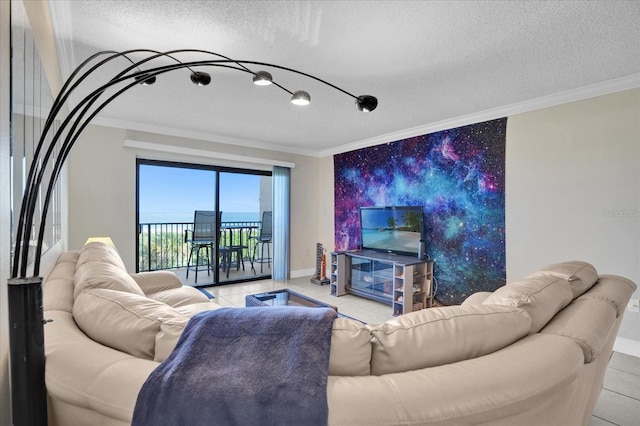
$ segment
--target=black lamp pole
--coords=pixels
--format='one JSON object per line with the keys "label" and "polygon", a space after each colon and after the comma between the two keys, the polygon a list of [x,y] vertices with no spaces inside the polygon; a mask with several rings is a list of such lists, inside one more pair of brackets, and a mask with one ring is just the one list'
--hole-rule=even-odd
{"label": "black lamp pole", "polygon": [[[110,51],[99,52],[85,60],[68,78],[54,102],[43,129],[31,163],[17,223],[12,272],[8,285],[12,405],[14,426],[47,425],[47,408],[45,378],[44,331],[42,279],[39,275],[40,264],[47,214],[54,187],[67,156],[79,137],[95,116],[109,103],[133,87],[153,84],[157,76],[172,71],[186,68],[191,71],[191,81],[198,85],[207,85],[212,80],[208,73],[191,69],[197,67],[216,67],[245,72],[254,76],[254,82],[261,85],[272,84],[292,95],[292,102],[310,102],[309,94],[302,91],[292,92],[271,79],[271,74],[263,71],[254,72],[246,66],[264,66],[301,75],[329,86],[355,99],[358,109],[365,112],[372,111],[377,107],[377,99],[369,95],[356,96],[334,85],[312,75],[293,69],[273,64],[255,61],[235,60],[210,51],[187,49],[162,52],[145,49],[137,49],[120,52]],[[73,92],[85,83],[87,78],[106,64],[119,58],[127,59],[129,65],[83,98],[69,113],[64,114],[62,109]],[[41,184],[48,178],[33,259],[33,275],[28,277],[29,256],[31,237]],[[140,68],[159,58],[168,58],[172,60],[170,64],[143,69]],[[175,57],[181,54],[200,55],[209,59],[181,61]],[[134,61],[130,58],[136,55],[146,55],[142,60]],[[49,162],[53,165],[50,176],[45,170]]]}

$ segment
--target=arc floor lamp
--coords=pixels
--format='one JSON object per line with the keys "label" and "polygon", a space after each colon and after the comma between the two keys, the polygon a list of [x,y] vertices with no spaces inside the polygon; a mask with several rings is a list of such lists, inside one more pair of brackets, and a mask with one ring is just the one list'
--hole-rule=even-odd
{"label": "arc floor lamp", "polygon": [[[173,71],[187,69],[194,84],[204,86],[210,83],[212,77],[201,69],[207,67],[230,69],[251,75],[255,85],[274,85],[291,95],[291,102],[300,105],[307,105],[312,97],[305,91],[292,92],[274,80],[270,72],[253,70],[248,67],[264,67],[300,75],[319,82],[355,99],[356,107],[363,112],[373,111],[377,106],[377,98],[369,95],[356,96],[328,82],[307,73],[279,65],[255,61],[237,60],[209,51],[192,49],[175,50],[164,52],[145,49],[121,51],[103,51],[92,55],[73,71],[57,96],[46,120],[30,166],[17,223],[15,246],[13,253],[11,277],[8,281],[12,404],[14,425],[47,425],[47,408],[44,372],[44,325],[42,298],[42,278],[39,273],[47,213],[54,187],[67,156],[82,133],[96,115],[112,101],[136,85],[152,85],[158,76]],[[96,71],[105,69],[107,64],[114,65],[114,61],[123,61],[125,67],[106,81],[91,88],[88,77],[96,75]],[[67,112],[63,107],[68,104],[69,98],[80,87],[91,92]],[[35,237],[32,275],[28,276],[30,250]],[[42,208],[36,236],[34,224],[37,204]],[[204,59],[183,61],[178,58],[186,56]],[[48,166],[51,173],[44,173]]]}

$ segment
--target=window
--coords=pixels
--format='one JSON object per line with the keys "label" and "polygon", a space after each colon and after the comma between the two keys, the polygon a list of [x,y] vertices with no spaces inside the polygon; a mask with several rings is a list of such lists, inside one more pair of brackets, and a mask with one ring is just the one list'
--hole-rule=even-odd
{"label": "window", "polygon": [[[260,236],[262,212],[271,210],[272,196],[271,172],[147,160],[138,160],[137,175],[138,271],[172,269],[187,284],[198,286],[214,285],[270,277],[272,262],[258,263],[266,258],[263,254],[264,244],[257,245]],[[195,210],[220,212],[216,243],[208,250],[197,251],[192,245],[191,238],[194,227]],[[272,249],[267,246],[268,254]],[[198,270],[196,283],[196,266]]]}

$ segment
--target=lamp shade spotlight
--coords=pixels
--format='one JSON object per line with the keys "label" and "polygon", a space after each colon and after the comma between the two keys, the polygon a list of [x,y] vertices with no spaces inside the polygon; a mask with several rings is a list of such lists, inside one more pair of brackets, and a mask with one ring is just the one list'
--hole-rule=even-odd
{"label": "lamp shade spotlight", "polygon": [[291,103],[302,106],[307,105],[311,102],[311,98],[309,93],[305,91],[297,91],[292,95],[291,102]]}
{"label": "lamp shade spotlight", "polygon": [[361,95],[356,98],[356,104],[359,110],[363,112],[370,112],[376,109],[378,102],[377,98],[373,96],[367,95]]}
{"label": "lamp shade spotlight", "polygon": [[156,76],[149,76],[146,74],[142,74],[134,77],[136,81],[145,86],[149,86],[155,83],[156,81]]}
{"label": "lamp shade spotlight", "polygon": [[264,86],[271,85],[273,80],[272,76],[269,72],[263,71],[257,71],[254,76],[253,78],[253,82],[255,85]]}
{"label": "lamp shade spotlight", "polygon": [[191,75],[191,81],[195,84],[199,86],[204,86],[208,85],[211,81],[211,75],[205,72],[194,71]]}

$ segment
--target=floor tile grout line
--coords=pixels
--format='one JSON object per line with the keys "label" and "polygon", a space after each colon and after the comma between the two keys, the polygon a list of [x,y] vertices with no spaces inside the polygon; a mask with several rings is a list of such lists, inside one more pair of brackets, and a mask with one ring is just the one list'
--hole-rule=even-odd
{"label": "floor tile grout line", "polygon": [[613,367],[615,366],[611,366],[607,367],[610,368],[613,370],[619,371],[625,373],[638,377],[640,377],[640,374],[637,374],[624,369]]}
{"label": "floor tile grout line", "polygon": [[634,397],[620,392],[615,390],[610,389],[606,387],[603,387],[603,389],[605,389],[610,392],[615,394],[621,396],[640,402],[640,399]]}
{"label": "floor tile grout line", "polygon": [[599,416],[593,415],[591,416],[599,419],[611,425],[617,426],[621,426],[616,423],[612,422],[611,421],[601,417]]}

